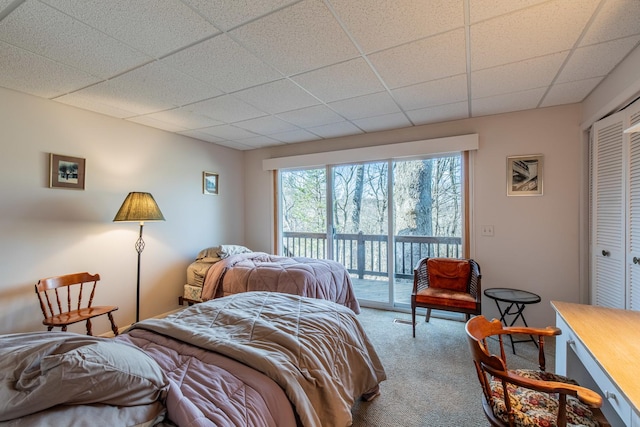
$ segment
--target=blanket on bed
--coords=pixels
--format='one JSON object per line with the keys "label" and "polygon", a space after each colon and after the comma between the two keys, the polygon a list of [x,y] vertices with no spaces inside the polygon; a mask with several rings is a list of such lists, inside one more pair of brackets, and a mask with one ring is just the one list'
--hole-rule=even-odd
{"label": "blanket on bed", "polygon": [[150,319],[135,324],[134,328],[146,329],[228,356],[269,376],[284,389],[304,426],[346,426],[352,423],[351,408],[357,398],[374,389],[386,378],[384,369],[353,310],[329,301],[273,292],[246,292],[197,304],[163,319]]}
{"label": "blanket on bed", "polygon": [[253,252],[233,255],[221,260],[209,268],[206,275],[202,292],[202,300],[206,301],[215,298],[248,291],[268,291],[299,295],[312,298],[325,299],[350,307],[355,313],[361,312],[353,289],[351,279],[348,272],[343,265],[335,261],[297,257],[285,257],[273,255],[262,252]]}
{"label": "blanket on bed", "polygon": [[243,364],[222,355],[143,329],[135,329],[119,335],[115,340],[128,342],[140,348],[155,360],[166,374],[170,383],[166,403],[168,419],[179,427],[250,426],[273,427],[296,427],[296,421],[293,409],[283,390],[270,378]]}

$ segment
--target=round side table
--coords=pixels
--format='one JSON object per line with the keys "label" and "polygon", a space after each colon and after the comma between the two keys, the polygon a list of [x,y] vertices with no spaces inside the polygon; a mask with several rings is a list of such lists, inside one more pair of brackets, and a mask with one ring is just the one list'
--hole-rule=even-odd
{"label": "round side table", "polygon": [[[524,314],[525,305],[539,303],[542,298],[538,295],[528,291],[509,288],[489,288],[484,290],[485,296],[494,300],[500,314],[500,320],[504,326],[513,326],[518,319],[521,319],[525,326],[528,326]],[[514,340],[510,334],[509,336],[511,343],[513,354],[516,354],[515,347],[516,343],[532,341],[537,346],[538,344],[533,336],[529,335],[529,339],[521,340]],[[500,303],[503,303],[502,307]]]}

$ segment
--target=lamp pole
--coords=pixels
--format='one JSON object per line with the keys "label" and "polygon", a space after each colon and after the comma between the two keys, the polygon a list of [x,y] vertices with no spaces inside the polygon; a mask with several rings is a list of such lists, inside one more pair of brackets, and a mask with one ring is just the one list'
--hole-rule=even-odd
{"label": "lamp pole", "polygon": [[144,249],[145,245],[143,238],[142,239],[144,222],[142,220],[140,223],[139,237],[135,244],[135,248],[138,254],[137,261],[137,278],[136,301],[136,323],[139,322],[140,302],[140,281],[141,259],[141,254]]}

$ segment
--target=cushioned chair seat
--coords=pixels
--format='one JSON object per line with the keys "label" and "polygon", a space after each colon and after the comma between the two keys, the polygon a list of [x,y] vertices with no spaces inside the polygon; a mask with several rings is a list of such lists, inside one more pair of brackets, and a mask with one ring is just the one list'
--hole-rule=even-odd
{"label": "cushioned chair seat", "polygon": [[427,288],[420,291],[416,294],[416,303],[421,304],[427,304],[441,306],[462,308],[475,309],[476,305],[476,299],[468,293],[438,288]]}
{"label": "cushioned chair seat", "polygon": [[[511,407],[514,411],[515,419],[515,425],[519,427],[546,426],[555,426],[558,408],[558,400],[556,396],[550,394],[516,386],[512,384],[508,384]],[[598,423],[594,418],[592,410],[572,396],[567,396],[567,421],[568,425],[591,427],[599,427]],[[493,402],[492,408],[495,416],[508,424],[508,418],[501,381],[494,379],[491,383]],[[573,384],[578,383],[566,377],[546,372],[530,370],[515,370],[514,373],[527,378],[548,381],[554,381]]]}

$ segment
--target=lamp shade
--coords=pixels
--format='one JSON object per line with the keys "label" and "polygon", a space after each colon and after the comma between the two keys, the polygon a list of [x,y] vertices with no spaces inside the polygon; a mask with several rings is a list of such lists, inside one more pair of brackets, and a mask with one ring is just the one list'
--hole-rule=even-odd
{"label": "lamp shade", "polygon": [[130,192],[117,213],[113,221],[129,221],[133,222],[154,221],[164,221],[165,219],[153,197],[150,193],[140,192]]}

